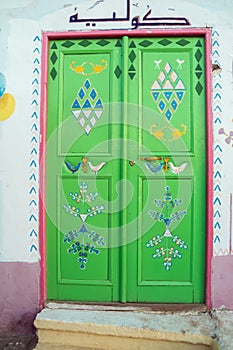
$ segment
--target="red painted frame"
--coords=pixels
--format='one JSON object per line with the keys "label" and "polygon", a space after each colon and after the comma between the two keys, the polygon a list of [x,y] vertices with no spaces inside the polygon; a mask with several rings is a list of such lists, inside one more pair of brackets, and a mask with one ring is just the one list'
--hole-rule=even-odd
{"label": "red painted frame", "polygon": [[112,38],[117,37],[121,37],[126,35],[130,37],[158,37],[194,36],[205,37],[206,79],[206,128],[207,166],[206,179],[207,183],[206,190],[206,243],[206,293],[205,302],[209,310],[212,306],[211,289],[211,271],[213,251],[213,161],[213,156],[212,147],[213,143],[212,128],[212,91],[211,70],[212,66],[211,57],[211,29],[207,28],[191,28],[189,29],[164,29],[142,30],[113,30],[82,32],[43,32],[42,37],[42,58],[41,81],[41,107],[40,130],[41,137],[40,148],[40,190],[39,205],[40,209],[39,220],[41,266],[40,285],[40,303],[42,308],[46,298],[46,223],[45,192],[45,164],[47,108],[47,88],[49,40],[58,39],[92,38],[107,37]]}

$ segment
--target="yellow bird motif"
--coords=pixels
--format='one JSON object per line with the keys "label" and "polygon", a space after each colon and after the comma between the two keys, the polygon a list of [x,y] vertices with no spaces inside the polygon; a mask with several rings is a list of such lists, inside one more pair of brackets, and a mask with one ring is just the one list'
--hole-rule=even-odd
{"label": "yellow bird motif", "polygon": [[95,74],[97,74],[101,72],[105,69],[106,69],[107,65],[107,64],[106,60],[102,60],[99,62],[103,62],[103,65],[97,64],[93,64],[91,61],[90,64],[92,65],[93,69],[93,74],[97,73]]}
{"label": "yellow bird motif", "polygon": [[81,65],[75,67],[73,66],[77,63],[73,61],[70,65],[70,68],[78,74],[81,74],[86,75],[84,72],[85,68],[85,64],[88,62],[85,62]]}
{"label": "yellow bird motif", "polygon": [[[158,125],[157,124],[153,124],[150,128],[150,134],[152,135],[159,140],[165,141],[166,142],[170,142],[178,139],[183,135],[185,135],[187,130],[187,126],[183,124],[180,124],[181,130],[175,128],[169,125],[167,126],[162,127],[161,129],[157,129]],[[170,136],[169,134],[170,132]]]}
{"label": "yellow bird motif", "polygon": [[172,133],[174,139],[178,139],[179,138],[186,133],[187,129],[187,126],[183,125],[185,124],[181,124],[179,125],[183,128],[181,129],[183,130],[175,129],[174,130]]}
{"label": "yellow bird motif", "polygon": [[74,72],[75,70],[76,74],[81,74],[85,76],[93,75],[94,74],[98,74],[105,70],[107,66],[108,66],[107,61],[102,59],[102,60],[99,61],[103,64],[96,64],[92,62],[84,62],[80,65],[75,66],[77,62],[73,61],[70,64],[71,71],[72,69]]}

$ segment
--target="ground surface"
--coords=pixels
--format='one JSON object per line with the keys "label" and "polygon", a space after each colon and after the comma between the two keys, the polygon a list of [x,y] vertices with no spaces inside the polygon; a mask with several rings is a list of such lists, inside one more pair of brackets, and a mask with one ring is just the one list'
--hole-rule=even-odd
{"label": "ground surface", "polygon": [[34,334],[30,336],[22,336],[4,337],[0,337],[0,350],[31,350],[35,348],[37,342],[37,338],[35,334]]}

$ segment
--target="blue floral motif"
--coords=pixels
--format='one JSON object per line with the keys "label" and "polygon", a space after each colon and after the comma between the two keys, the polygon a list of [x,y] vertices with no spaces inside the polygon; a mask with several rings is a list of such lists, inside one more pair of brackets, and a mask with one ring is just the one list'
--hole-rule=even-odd
{"label": "blue floral motif", "polygon": [[185,216],[187,212],[186,210],[176,211],[170,214],[169,213],[169,208],[174,208],[178,206],[182,203],[182,199],[173,199],[172,195],[170,191],[170,187],[166,186],[163,200],[154,199],[154,204],[158,207],[162,208],[162,212],[155,211],[149,210],[148,213],[153,220],[159,221],[165,223],[165,230],[162,235],[158,234],[150,239],[146,244],[146,248],[153,248],[154,250],[152,256],[153,259],[163,259],[163,265],[166,271],[168,271],[171,269],[173,261],[176,258],[181,259],[182,257],[180,250],[184,249],[184,250],[188,249],[186,242],[177,236],[172,234],[170,224],[174,222],[181,220]]}
{"label": "blue floral motif", "polygon": [[103,237],[97,233],[93,231],[89,231],[86,222],[88,218],[91,218],[102,213],[104,209],[104,205],[95,205],[89,206],[98,196],[97,192],[87,194],[88,188],[87,182],[82,182],[79,186],[79,192],[70,192],[69,195],[73,201],[80,204],[81,208],[77,208],[76,206],[68,205],[63,206],[66,213],[80,219],[82,223],[79,230],[74,229],[65,234],[63,240],[64,243],[67,243],[71,246],[67,249],[67,253],[72,254],[78,254],[77,260],[80,265],[80,269],[84,270],[88,261],[89,254],[93,255],[97,255],[100,253],[100,249],[95,247],[97,246],[95,245],[104,247],[106,244]]}

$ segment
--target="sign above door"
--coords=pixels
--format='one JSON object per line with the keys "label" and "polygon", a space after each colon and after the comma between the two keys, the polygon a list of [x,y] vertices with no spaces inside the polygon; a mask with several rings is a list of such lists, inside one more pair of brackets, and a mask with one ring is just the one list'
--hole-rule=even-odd
{"label": "sign above door", "polygon": [[155,7],[153,1],[138,1],[122,0],[114,4],[114,8],[112,8],[112,4],[107,4],[102,0],[97,1],[89,1],[81,4],[69,10],[69,13],[67,19],[71,26],[77,29],[103,29],[111,28],[118,29],[120,28],[129,29],[165,27],[190,26],[191,24],[189,19],[183,16],[183,11],[181,13],[173,8],[166,8],[160,5]]}

